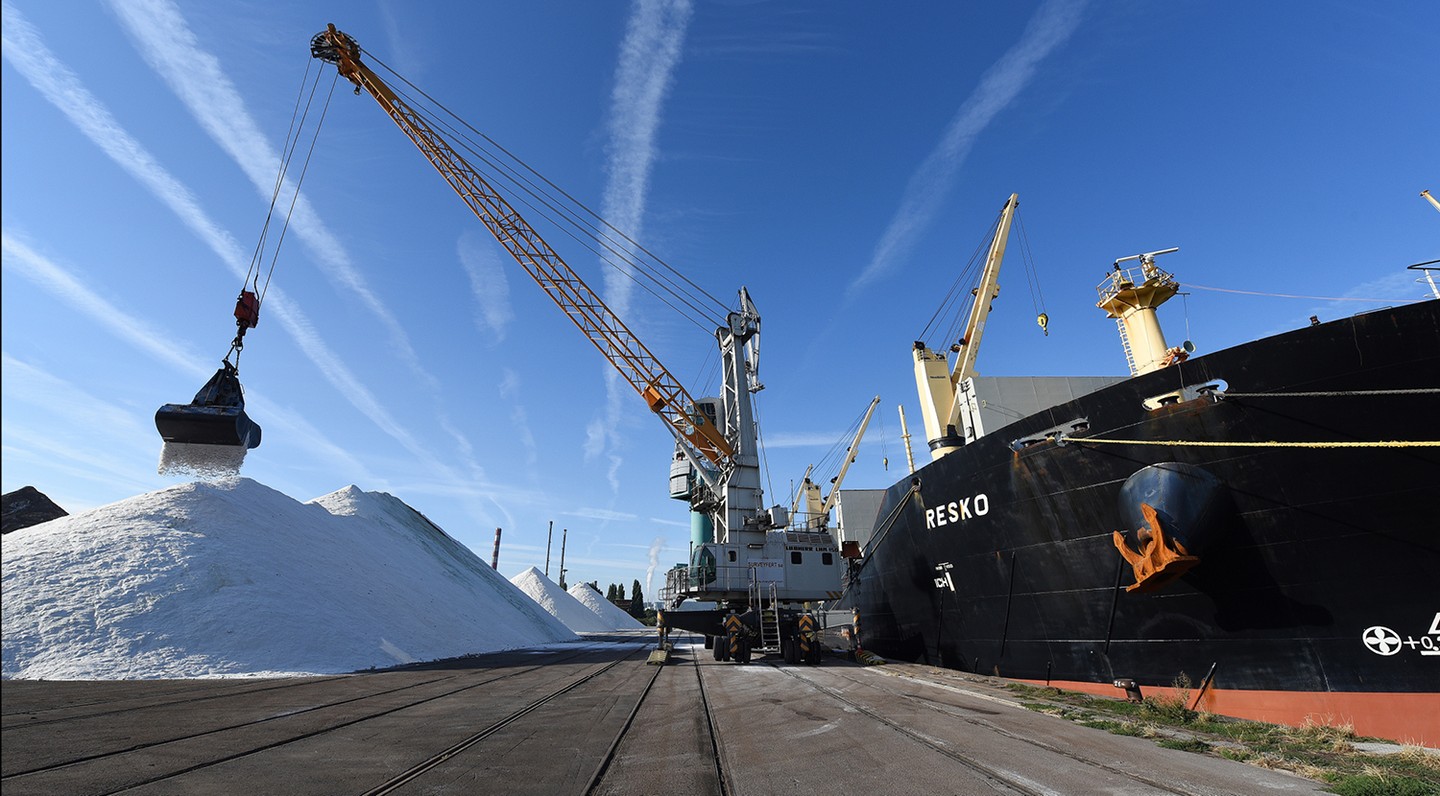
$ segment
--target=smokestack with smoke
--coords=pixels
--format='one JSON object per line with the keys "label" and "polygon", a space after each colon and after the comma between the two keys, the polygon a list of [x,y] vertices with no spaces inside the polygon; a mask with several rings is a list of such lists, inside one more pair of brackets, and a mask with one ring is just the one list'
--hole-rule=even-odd
{"label": "smokestack with smoke", "polygon": [[648,551],[649,559],[649,564],[646,571],[646,577],[645,594],[651,600],[656,599],[656,593],[653,587],[653,576],[659,564],[659,556],[664,544],[664,538],[658,536],[653,539]]}

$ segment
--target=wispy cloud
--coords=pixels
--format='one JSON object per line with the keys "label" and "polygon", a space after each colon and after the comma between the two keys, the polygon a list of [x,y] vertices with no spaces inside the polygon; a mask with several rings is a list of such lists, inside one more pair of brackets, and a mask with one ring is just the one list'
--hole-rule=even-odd
{"label": "wispy cloud", "polygon": [[511,417],[513,431],[520,440],[525,450],[527,467],[533,469],[538,461],[538,446],[529,423],[525,402],[521,398],[521,383],[519,375],[510,368],[503,368],[499,387],[502,398],[512,402]]}
{"label": "wispy cloud", "polygon": [[0,352],[0,361],[3,365],[7,401],[14,400],[42,406],[64,406],[69,408],[70,416],[76,427],[115,429],[124,434],[147,435],[153,434],[153,430],[137,420],[135,414],[108,400],[103,400],[91,393],[34,365],[11,356],[10,352]]}
{"label": "wispy cloud", "polygon": [[[628,24],[617,67],[608,124],[608,180],[602,205],[604,216],[613,224],[636,238],[642,227],[650,173],[657,156],[656,138],[661,121],[663,104],[673,82],[673,73],[679,62],[687,26],[692,10],[689,0],[637,0]],[[630,280],[620,274],[608,273],[606,279],[607,296],[615,298],[611,308],[623,315],[628,308],[627,300],[632,287]]]}
{"label": "wispy cloud", "polygon": [[821,432],[782,432],[765,436],[765,448],[789,448],[828,447],[833,446],[846,438],[846,434],[842,432],[825,433]]}
{"label": "wispy cloud", "polygon": [[[110,7],[140,49],[142,56],[183,102],[200,125],[239,166],[268,204],[272,196],[281,161],[278,153],[258,125],[216,57],[200,46],[177,7],[168,0],[109,0]],[[303,194],[296,200],[290,227],[311,250],[329,279],[354,294],[387,329],[402,358],[425,383],[436,386],[437,380],[423,368],[399,320],[369,287],[364,277],[355,267],[340,241],[332,234]],[[296,187],[288,181],[281,195],[292,195]]]}
{"label": "wispy cloud", "polygon": [[462,233],[457,243],[457,254],[466,274],[478,308],[476,324],[481,331],[486,333],[491,345],[497,344],[504,340],[508,326],[514,319],[514,313],[509,301],[508,279],[495,250],[495,243],[473,229]]}
{"label": "wispy cloud", "polygon": [[[172,337],[143,319],[126,314],[89,288],[73,275],[4,230],[0,235],[0,257],[6,269],[23,276],[73,307],[84,316],[97,321],[112,334],[154,358],[200,381],[209,377],[211,371],[200,364],[205,359],[191,352],[182,351],[173,341]],[[8,35],[10,19],[7,14],[5,21]]]}
{"label": "wispy cloud", "polygon": [[[612,92],[608,128],[607,184],[602,202],[602,216],[635,239],[640,239],[651,171],[657,156],[656,139],[662,116],[662,106],[671,86],[675,68],[679,62],[692,7],[690,0],[635,0],[622,44]],[[587,430],[586,456],[591,459],[606,452],[610,461],[607,473],[612,488],[618,492],[622,458],[616,453],[620,443],[618,432],[624,412],[624,402],[635,400],[611,369],[606,374],[607,398],[603,416],[594,419]],[[633,283],[626,274],[606,269],[604,295],[607,305],[622,319],[629,315]]]}
{"label": "wispy cloud", "polygon": [[[199,384],[211,374],[210,367],[200,364],[208,358],[175,344],[174,337],[137,316],[130,315],[92,290],[66,269],[40,254],[6,230],[0,233],[0,260],[6,270],[24,277],[71,306],[79,313],[109,331],[112,335],[153,358],[185,374]],[[247,391],[247,401],[251,407],[260,407],[269,424],[272,420],[286,428],[318,456],[331,462],[341,471],[366,475],[372,484],[378,481],[350,454],[326,438],[303,419],[267,400],[260,391]],[[72,458],[81,458],[80,454],[72,454]]]}
{"label": "wispy cloud", "polygon": [[588,507],[582,507],[575,510],[560,512],[563,516],[571,516],[604,521],[632,521],[636,519],[636,515],[630,513],[615,511],[608,509]]}
{"label": "wispy cloud", "polygon": [[983,75],[978,86],[959,108],[939,142],[912,175],[898,209],[876,246],[869,263],[847,289],[846,302],[856,299],[864,288],[897,268],[914,244],[915,240],[932,221],[943,198],[978,137],[1002,110],[1008,107],[1032,78],[1040,62],[1073,34],[1080,23],[1084,4],[1083,0],[1048,0],[1031,19],[1019,41]]}
{"label": "wispy cloud", "polygon": [[[135,413],[36,366],[0,351],[0,364],[4,377],[6,411],[1,422],[7,466],[24,472],[38,467],[65,473],[71,479],[102,483],[110,490],[134,495],[151,489],[152,485],[136,477],[135,452],[139,440],[154,437],[154,429],[139,422]],[[42,429],[33,422],[12,422],[17,404],[40,410]],[[60,504],[72,512],[91,507],[79,505],[73,497]],[[104,434],[100,440],[96,438],[97,429]],[[65,481],[55,485],[66,489]],[[117,440],[123,444],[107,444]]]}
{"label": "wispy cloud", "polygon": [[[394,2],[381,2],[375,5],[382,24],[388,56],[386,60],[400,73],[418,78],[422,70],[423,60],[415,57],[409,44],[409,40],[399,32],[401,27]],[[410,19],[414,17],[408,4],[400,3],[399,14],[404,18]]]}
{"label": "wispy cloud", "polygon": [[[214,56],[202,48],[172,0],[109,0],[110,6],[140,48],[142,54],[212,138],[241,167],[266,202],[270,201],[281,159],[247,109],[246,104]],[[339,240],[330,231],[304,195],[296,197],[289,226],[310,249],[329,279],[355,295],[386,329],[401,359],[433,398],[438,427],[453,438],[460,449],[460,465],[467,471],[464,480],[484,481],[484,471],[470,453],[472,447],[441,407],[439,381],[424,367],[400,321],[368,285]],[[458,471],[435,457],[392,421],[382,426],[406,448],[447,478],[462,478]],[[293,195],[295,188],[288,181],[281,195]],[[376,403],[366,414],[384,411]]]}
{"label": "wispy cloud", "polygon": [[[51,103],[64,113],[80,131],[175,213],[218,257],[240,281],[244,277],[250,261],[235,239],[202,210],[193,193],[159,164],[155,158],[117,122],[108,109],[49,50],[33,27],[8,0],[3,3],[4,57]],[[304,313],[276,286],[267,292],[266,311],[278,321],[337,391],[376,425],[435,472],[457,482],[483,482],[483,474],[471,459],[470,476],[463,478],[397,421],[322,339]],[[93,293],[53,264],[48,268],[37,265],[31,270],[36,279],[65,297],[86,314],[94,313]],[[209,372],[196,364],[207,358],[178,358],[166,337],[150,329],[129,339],[140,348],[159,344],[164,350],[148,350],[151,355],[205,379]],[[7,234],[6,247],[19,253],[28,264],[49,263]],[[299,430],[309,425],[292,414],[288,425]],[[443,424],[457,440],[464,440],[456,430]],[[130,336],[129,326],[117,330],[118,335]],[[340,451],[335,445],[327,443],[319,448]]]}

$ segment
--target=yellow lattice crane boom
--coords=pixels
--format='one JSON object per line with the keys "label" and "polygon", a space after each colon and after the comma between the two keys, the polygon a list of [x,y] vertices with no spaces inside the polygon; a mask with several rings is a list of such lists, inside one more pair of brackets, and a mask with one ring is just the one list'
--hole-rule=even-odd
{"label": "yellow lattice crane boom", "polygon": [[623,322],[530,225],[429,123],[362,62],[359,44],[332,25],[311,40],[311,56],[335,65],[341,75],[356,85],[356,93],[368,91],[493,235],[677,436],[696,453],[718,467],[727,464],[734,451],[722,432],[699,411],[689,393]]}

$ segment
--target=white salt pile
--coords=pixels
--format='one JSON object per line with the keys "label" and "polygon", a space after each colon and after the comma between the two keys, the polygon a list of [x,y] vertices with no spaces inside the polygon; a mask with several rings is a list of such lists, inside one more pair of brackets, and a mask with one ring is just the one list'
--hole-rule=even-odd
{"label": "white salt pile", "polygon": [[304,504],[247,478],[174,486],[8,534],[3,545],[3,678],[126,679],[336,673],[577,639],[572,632],[484,562],[397,498],[350,487]]}
{"label": "white salt pile", "polygon": [[594,612],[547,577],[537,567],[532,567],[512,578],[511,582],[537,602],[543,608],[575,632],[602,632],[616,629],[613,625],[603,620]]}
{"label": "white salt pile", "polygon": [[610,630],[646,629],[645,625],[626,612],[607,600],[594,588],[583,582],[570,587],[569,594],[596,614]]}

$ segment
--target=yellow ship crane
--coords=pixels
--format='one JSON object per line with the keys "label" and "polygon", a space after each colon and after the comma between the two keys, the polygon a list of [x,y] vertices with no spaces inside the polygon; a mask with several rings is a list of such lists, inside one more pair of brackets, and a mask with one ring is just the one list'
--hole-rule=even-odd
{"label": "yellow ship crane", "polygon": [[[933,460],[938,460],[976,438],[973,420],[967,416],[968,397],[973,389],[970,380],[977,375],[975,364],[992,303],[999,295],[998,277],[1015,211],[1018,207],[1018,194],[1012,194],[1004,204],[974,298],[966,327],[958,343],[951,347],[956,356],[952,370],[945,351],[933,351],[920,341],[915,341],[912,352],[916,382],[927,436]],[[1042,315],[1042,329],[1049,319]]]}
{"label": "yellow ship crane", "polygon": [[332,25],[311,40],[311,56],[336,66],[340,74],[373,97],[487,228],[665,423],[690,451],[719,468],[725,467],[735,452],[722,432],[699,411],[689,393],[602,300],[483,177],[439,135],[428,122],[361,61],[361,50],[355,40]]}

